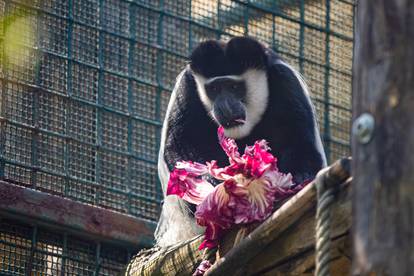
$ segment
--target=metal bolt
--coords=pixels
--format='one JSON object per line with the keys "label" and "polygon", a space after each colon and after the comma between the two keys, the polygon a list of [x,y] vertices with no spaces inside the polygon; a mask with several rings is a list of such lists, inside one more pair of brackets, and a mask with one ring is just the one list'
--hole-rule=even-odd
{"label": "metal bolt", "polygon": [[358,140],[361,144],[366,144],[370,142],[375,128],[375,120],[374,118],[371,114],[367,113],[362,113],[354,122],[352,128],[352,133]]}

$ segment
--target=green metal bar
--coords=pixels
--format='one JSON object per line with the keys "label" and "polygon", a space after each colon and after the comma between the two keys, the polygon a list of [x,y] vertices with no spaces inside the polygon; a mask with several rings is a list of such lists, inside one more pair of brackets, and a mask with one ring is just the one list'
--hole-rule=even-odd
{"label": "green metal bar", "polygon": [[[0,179],[3,179],[5,176],[5,157],[6,129],[6,121],[2,119],[6,117],[6,94],[7,96],[6,88],[7,90],[6,79],[8,78],[7,65],[5,58],[6,57],[4,44],[2,50],[2,55],[3,59],[0,61],[2,64],[4,78],[1,79],[0,103],[0,161]],[[4,3],[4,12],[7,17],[9,9],[9,1],[7,0]],[[6,24],[4,19],[2,24],[2,28],[5,32],[6,28]]]}
{"label": "green metal bar", "polygon": [[99,276],[99,272],[101,268],[101,260],[100,256],[101,252],[101,243],[99,242],[97,242],[96,247],[95,265],[95,270],[94,274],[95,276]]}
{"label": "green metal bar", "polygon": [[[164,14],[160,12],[160,16],[158,22],[158,26],[157,31],[158,29],[157,38],[157,45],[159,45],[159,48],[157,48],[157,59],[156,68],[157,74],[156,78],[157,86],[156,107],[156,118],[160,121],[161,121],[160,114],[160,95],[162,88],[162,70],[163,58],[163,54],[160,50],[163,46],[163,24]],[[160,0],[159,5],[161,10],[165,9],[164,8],[164,0]]]}
{"label": "green metal bar", "polygon": [[28,258],[26,266],[26,275],[31,275],[32,270],[33,266],[34,252],[35,254],[37,243],[37,236],[38,230],[37,226],[35,226],[33,227],[32,236],[31,245],[29,258]]}
{"label": "green metal bar", "polygon": [[[132,201],[131,199],[132,183],[131,178],[132,180],[132,159],[129,155],[128,159],[127,170],[127,178],[126,178],[128,190],[128,199],[126,203],[126,208],[128,213],[131,213],[131,205]],[[136,34],[136,11],[134,6],[130,3],[128,11],[129,13],[129,31],[131,38],[135,38]],[[129,46],[128,67],[128,75],[131,76],[133,75],[132,64],[133,59],[132,58],[135,53],[134,49],[136,44],[133,40],[130,40]],[[128,153],[132,153],[132,120],[130,116],[128,116],[128,120],[127,145],[127,149]],[[132,100],[133,102],[132,87],[133,83],[130,78],[128,81],[128,113],[132,114],[133,110],[132,109]]]}
{"label": "green metal bar", "polygon": [[[66,103],[65,120],[65,134],[67,135],[69,132],[70,126],[69,113],[68,109],[69,105],[69,101],[72,97],[73,92],[72,73],[72,44],[73,22],[73,0],[68,0],[68,18],[67,23],[68,21],[67,49],[68,55],[67,60],[67,72],[68,76],[67,83],[68,87],[67,88],[67,93],[68,97],[65,102]],[[67,196],[69,184],[69,156],[70,154],[69,149],[69,145],[70,137],[66,137],[64,141],[64,164],[65,180],[64,195]]]}
{"label": "green metal bar", "polygon": [[[302,74],[304,74],[304,60],[303,62],[304,54],[304,28],[305,28],[303,24],[300,24],[299,43],[299,72]],[[300,0],[300,20],[301,22],[305,22],[305,0]],[[326,0],[329,1],[331,0]]]}
{"label": "green metal bar", "polygon": [[[276,21],[275,23],[276,18],[274,14],[272,14],[272,49],[276,51],[277,51],[276,36]],[[277,9],[276,2],[277,1],[273,1],[272,4],[272,10],[276,10]]]}
{"label": "green metal bar", "polygon": [[[95,200],[94,204],[98,205],[99,203],[101,192],[101,188],[99,184],[101,184],[101,159],[102,137],[102,112],[103,90],[103,80],[104,76],[103,67],[104,69],[103,60],[103,32],[99,29],[98,46],[98,62],[99,66],[98,81],[98,88],[96,110],[96,122],[97,140],[95,156],[96,163],[95,170],[95,181],[100,187],[96,189]],[[103,0],[99,0],[99,21],[97,25],[102,29],[103,21]]]}
{"label": "green metal bar", "polygon": [[[39,121],[39,93],[32,89],[33,96],[32,115],[32,120],[34,128],[32,131],[31,156],[32,169],[31,172],[31,187],[36,188],[37,183],[38,157]],[[42,39],[40,29],[39,23],[42,19],[42,13],[38,12],[36,14],[37,21],[36,22],[36,35],[35,42],[38,49],[40,48],[40,40]],[[40,86],[40,72],[41,64],[40,62],[36,64],[35,75],[35,82],[37,86]],[[39,59],[38,52],[36,58]]]}
{"label": "green metal bar", "polygon": [[331,137],[330,128],[330,114],[329,107],[330,109],[329,85],[330,67],[329,69],[330,63],[330,1],[326,1],[326,27],[325,25],[326,30],[325,51],[325,61],[327,66],[325,67],[324,86],[324,98],[325,102],[324,109],[324,143],[328,165],[331,161],[331,145],[330,141]]}
{"label": "green metal bar", "polygon": [[192,24],[193,20],[192,15],[192,0],[189,0],[189,35],[188,42],[189,48],[188,55],[189,57],[193,48],[192,41]]}
{"label": "green metal bar", "polygon": [[216,39],[220,39],[221,37],[222,32],[220,31],[222,30],[221,23],[221,0],[216,0],[218,1],[217,6],[217,27],[216,29],[212,28],[216,33]]}
{"label": "green metal bar", "polygon": [[[157,84],[156,93],[156,107],[155,116],[158,121],[162,122],[161,115],[161,95],[163,87],[162,83],[163,79],[162,71],[163,59],[163,54],[160,50],[163,46],[163,23],[164,17],[163,13],[160,13],[158,24],[157,43],[160,47],[160,49],[157,49],[156,74],[156,80]],[[156,189],[156,193],[159,200],[162,200],[162,190],[160,181],[158,177],[157,178]],[[156,131],[156,144],[160,146],[161,140],[161,132],[162,128],[158,127]],[[160,10],[164,11],[164,0],[160,0],[159,3]]]}
{"label": "green metal bar", "polygon": [[[68,258],[68,235],[65,231],[65,233],[63,233],[63,248],[61,258],[62,258],[61,271],[61,275],[59,276],[65,276],[66,265],[66,261]],[[48,254],[50,254],[49,252]]]}
{"label": "green metal bar", "polygon": [[250,0],[247,0],[247,4],[245,6],[243,11],[244,17],[244,35],[247,36],[248,36],[249,32],[249,27],[248,29],[249,23],[249,6],[251,5]]}

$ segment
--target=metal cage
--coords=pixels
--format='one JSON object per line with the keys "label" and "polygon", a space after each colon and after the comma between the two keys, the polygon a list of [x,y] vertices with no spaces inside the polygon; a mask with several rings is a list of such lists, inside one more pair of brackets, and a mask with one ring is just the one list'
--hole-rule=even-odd
{"label": "metal cage", "polygon": [[[184,67],[189,53],[198,42],[212,38],[226,38],[238,35],[250,35],[269,45],[302,73],[310,86],[311,96],[315,103],[324,144],[329,161],[348,155],[351,112],[351,76],[353,41],[353,22],[354,2],[349,0],[154,0],[40,0],[28,1],[0,0],[0,61],[0,211],[0,273],[12,275],[34,274],[39,275],[111,275],[121,270],[131,254],[140,246],[139,241],[117,244],[108,234],[105,239],[87,236],[89,228],[81,225],[77,231],[70,230],[70,223],[60,225],[58,229],[30,215],[24,216],[24,208],[9,209],[13,199],[1,189],[7,184],[37,191],[28,196],[41,197],[47,195],[73,201],[91,208],[102,208],[116,212],[120,219],[131,216],[143,222],[152,229],[157,219],[162,195],[157,177],[156,165],[161,126],[175,78]],[[10,205],[1,204],[5,199],[9,200]]]}

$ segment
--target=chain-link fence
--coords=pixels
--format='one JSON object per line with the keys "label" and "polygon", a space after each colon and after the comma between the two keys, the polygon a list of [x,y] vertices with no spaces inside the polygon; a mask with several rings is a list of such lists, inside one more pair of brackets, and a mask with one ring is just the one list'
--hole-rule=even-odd
{"label": "chain-link fence", "polygon": [[[354,1],[346,0],[176,0],[135,1],[123,0],[46,0],[22,1],[0,0],[0,57],[1,61],[0,74],[0,179],[10,183],[112,210],[156,223],[161,195],[156,172],[156,164],[161,125],[175,77],[185,66],[189,52],[200,41],[213,38],[226,38],[237,35],[250,35],[271,46],[304,75],[308,82],[317,111],[325,148],[330,161],[349,154],[353,19]],[[23,275],[27,271],[44,275],[111,275],[127,261],[129,253],[128,249],[74,236],[66,232],[43,228],[34,222],[24,223],[15,218],[0,220],[0,273]]]}

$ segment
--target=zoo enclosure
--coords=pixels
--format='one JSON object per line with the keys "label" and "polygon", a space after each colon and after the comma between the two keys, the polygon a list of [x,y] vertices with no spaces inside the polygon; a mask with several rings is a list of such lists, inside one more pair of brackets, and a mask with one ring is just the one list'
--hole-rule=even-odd
{"label": "zoo enclosure", "polygon": [[[304,75],[308,82],[318,115],[324,144],[329,160],[349,155],[349,132],[351,113],[351,81],[353,21],[354,2],[343,0],[297,0],[229,1],[182,0],[174,1],[80,0],[51,0],[23,1],[1,0],[0,12],[3,19],[0,29],[1,48],[0,141],[0,179],[11,184],[117,212],[121,220],[126,214],[153,226],[158,216],[161,195],[156,173],[156,163],[161,125],[175,77],[185,66],[188,54],[199,41],[212,38],[226,38],[237,35],[250,35],[271,46]],[[44,275],[69,274],[92,274],[109,275],[121,269],[139,244],[121,245],[109,239],[85,239],[82,230],[75,232],[68,230],[59,231],[36,220],[28,221],[21,213],[15,214],[4,208],[0,225],[0,272],[25,275],[25,271],[40,272]]]}

